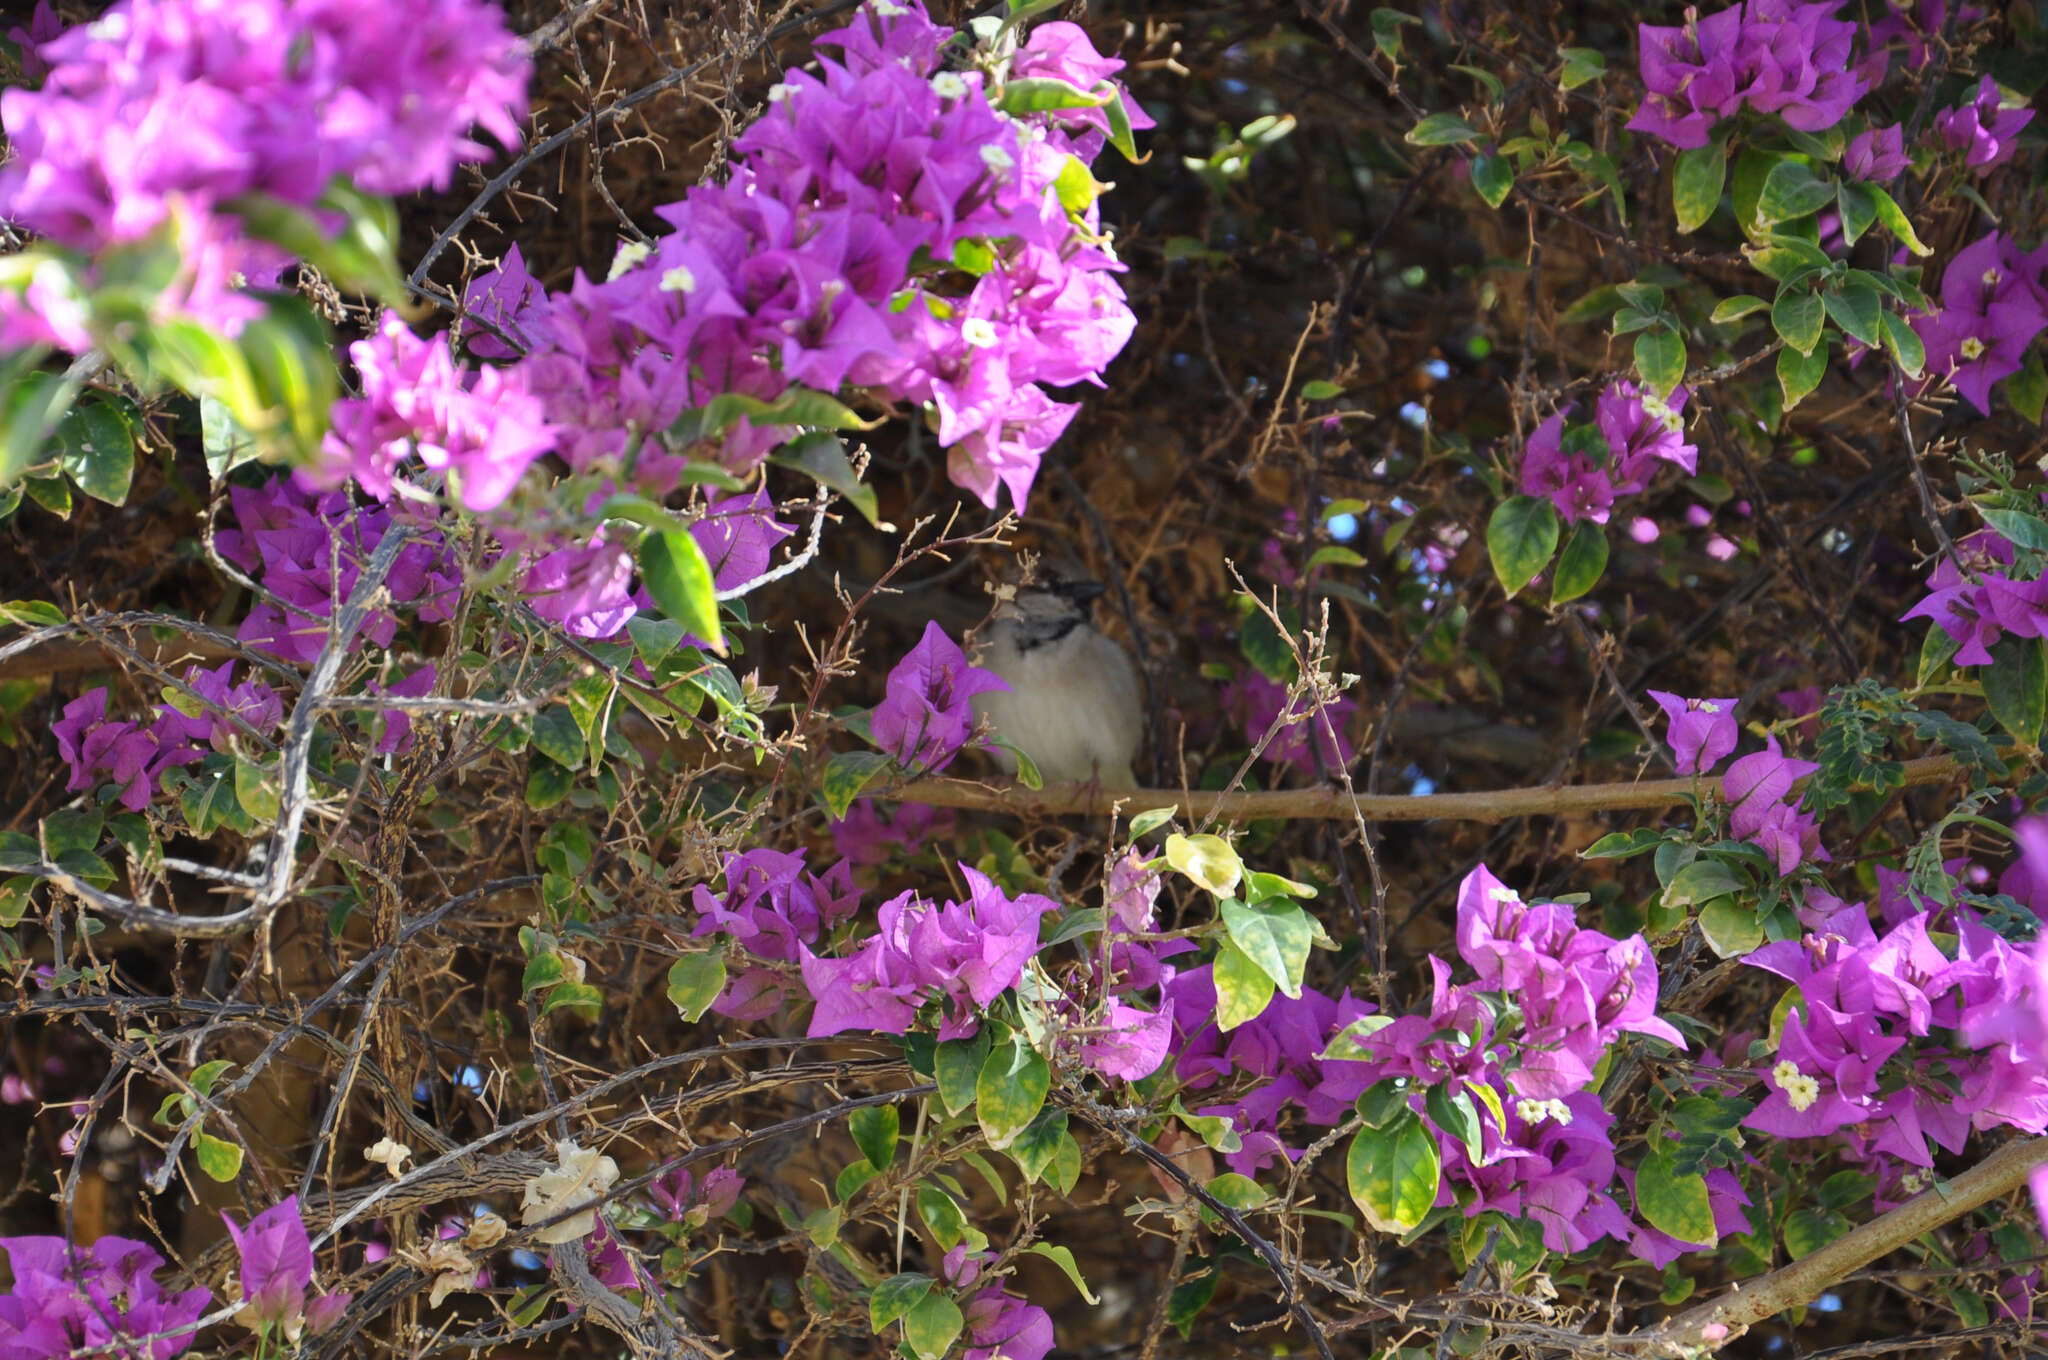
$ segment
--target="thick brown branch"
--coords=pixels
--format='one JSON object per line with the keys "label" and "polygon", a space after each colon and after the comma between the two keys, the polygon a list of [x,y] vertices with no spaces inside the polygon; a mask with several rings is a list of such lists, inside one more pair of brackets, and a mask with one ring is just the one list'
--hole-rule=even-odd
{"label": "thick brown branch", "polygon": [[2017,1191],[2033,1168],[2048,1161],[2048,1138],[2034,1138],[2007,1144],[1970,1170],[1939,1184],[1790,1265],[1681,1314],[1663,1326],[1625,1339],[1627,1343],[1655,1354],[1678,1356],[1719,1349],[1759,1322],[1779,1312],[1812,1302],[1826,1289],[1871,1262],[1983,1204]]}
{"label": "thick brown branch", "polygon": [[[1064,783],[1033,791],[1016,784],[927,779],[870,792],[886,800],[1023,815],[1106,814],[1116,808],[1124,815],[1168,806],[1191,818],[1303,820],[1360,818],[1378,822],[1445,820],[1496,822],[1518,817],[1657,808],[1678,804],[1712,781],[1676,778],[1605,784],[1549,787],[1540,786],[1428,795],[1353,795],[1336,788],[1227,793],[1160,789],[1106,790],[1092,784]],[[1951,757],[1926,757],[1903,762],[1905,786],[1939,783],[1962,773]]]}

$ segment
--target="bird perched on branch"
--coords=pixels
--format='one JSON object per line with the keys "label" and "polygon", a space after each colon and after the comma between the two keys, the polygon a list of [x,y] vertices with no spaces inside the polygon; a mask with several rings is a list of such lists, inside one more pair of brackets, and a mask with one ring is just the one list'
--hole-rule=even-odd
{"label": "bird perched on branch", "polygon": [[[979,693],[971,700],[977,716],[987,718],[998,739],[1024,751],[1047,781],[1094,780],[1106,788],[1136,788],[1132,764],[1143,737],[1144,719],[1138,674],[1125,648],[1094,627],[1089,606],[1106,588],[1086,578],[1058,578],[1021,590],[999,607],[978,640],[976,662],[1006,680],[1010,690]],[[992,753],[1004,770],[1015,773],[1016,756],[998,746]]]}

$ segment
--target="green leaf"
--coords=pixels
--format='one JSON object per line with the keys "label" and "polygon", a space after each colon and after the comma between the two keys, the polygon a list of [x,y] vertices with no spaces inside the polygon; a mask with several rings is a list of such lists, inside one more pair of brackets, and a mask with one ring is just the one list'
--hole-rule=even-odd
{"label": "green leaf", "polygon": [[1044,1110],[1019,1134],[1006,1151],[1028,1182],[1035,1182],[1056,1166],[1062,1156],[1063,1148],[1072,1141],[1068,1134],[1068,1117],[1064,1111],[1050,1108]]}
{"label": "green leaf", "polygon": [[0,487],[12,486],[29,467],[42,461],[44,443],[77,395],[79,384],[50,373],[26,370],[45,351],[31,348],[0,362],[0,483]]}
{"label": "green leaf", "polygon": [[1214,961],[1212,978],[1218,997],[1216,1020],[1219,1030],[1226,1033],[1262,1014],[1270,1003],[1276,988],[1274,980],[1232,941],[1226,938],[1220,945]]}
{"label": "green leaf", "polygon": [[1764,943],[1765,934],[1763,923],[1755,908],[1744,904],[1731,896],[1709,900],[1701,909],[1698,920],[1702,936],[1718,957],[1724,959],[1744,957]]}
{"label": "green leaf", "polygon": [[1868,285],[1849,281],[1836,290],[1821,295],[1827,314],[1843,332],[1865,345],[1874,348],[1881,344],[1881,329],[1882,301],[1876,289]]}
{"label": "green leaf", "polygon": [[1789,346],[1803,354],[1810,354],[1819,342],[1825,321],[1826,311],[1822,298],[1815,294],[1794,292],[1781,295],[1773,306],[1771,317],[1775,331]]}
{"label": "green leaf", "polygon": [[257,440],[236,418],[226,403],[211,395],[201,395],[198,400],[201,423],[202,447],[209,474],[217,485],[233,468],[259,458],[261,450]]}
{"label": "green leaf", "polygon": [[1168,837],[1163,852],[1171,867],[1219,898],[1227,897],[1239,884],[1243,870],[1242,862],[1228,841],[1212,834],[1185,835],[1176,833]]}
{"label": "green leaf", "polygon": [[1240,650],[1264,676],[1280,684],[1291,684],[1298,674],[1298,667],[1289,642],[1265,611],[1256,609],[1245,616],[1239,630]]}
{"label": "green leaf", "polygon": [[948,1295],[933,1291],[921,1299],[903,1319],[905,1339],[916,1360],[942,1360],[963,1329],[964,1319],[960,1309]]}
{"label": "green leaf", "polygon": [[1636,370],[1646,384],[1656,389],[1660,397],[1668,398],[1684,377],[1686,358],[1684,339],[1674,330],[1662,327],[1644,331],[1635,341],[1633,354]]}
{"label": "green leaf", "polygon": [[531,742],[534,749],[566,769],[575,770],[583,765],[587,750],[584,735],[574,715],[566,705],[557,703],[534,715],[531,730]]}
{"label": "green leaf", "polygon": [[722,655],[725,650],[719,618],[713,573],[697,540],[685,530],[644,533],[638,550],[641,578],[665,615],[684,626],[713,651]]}
{"label": "green leaf", "polygon": [[1463,1090],[1452,1090],[1446,1083],[1430,1086],[1425,1095],[1425,1110],[1430,1120],[1445,1134],[1458,1140],[1467,1150],[1475,1166],[1484,1164],[1482,1129],[1477,1106],[1471,1094]]}
{"label": "green leaf", "polygon": [[1683,1243],[1714,1245],[1718,1239],[1707,1188],[1700,1171],[1680,1172],[1673,1152],[1657,1147],[1637,1166],[1635,1192],[1638,1210],[1650,1225]]}
{"label": "green leaf", "polygon": [[1628,858],[1654,850],[1665,842],[1664,834],[1655,828],[1639,827],[1627,832],[1615,832],[1604,835],[1580,853],[1580,857],[1588,859]]}
{"label": "green leaf", "polygon": [[232,1060],[222,1059],[210,1061],[194,1069],[188,1079],[188,1083],[200,1096],[211,1096],[215,1084],[220,1076],[235,1065]]}
{"label": "green leaf", "polygon": [[844,819],[850,805],[873,778],[888,769],[891,764],[890,758],[882,753],[869,751],[836,752],[828,761],[820,782],[820,794],[834,819]]}
{"label": "green leaf", "polygon": [[1089,92],[1067,81],[1048,77],[1020,77],[1005,82],[993,102],[1000,111],[1013,115],[1054,112],[1079,108],[1099,108],[1105,104],[1109,96]]}
{"label": "green leaf", "polygon": [[1810,167],[1799,161],[1787,159],[1780,161],[1771,168],[1762,185],[1752,219],[1757,229],[1761,230],[1776,224],[1809,216],[1836,198],[1833,181],[1815,174]]}
{"label": "green leaf", "polygon": [[1726,861],[1718,858],[1702,857],[1687,863],[1674,874],[1664,889],[1661,900],[1666,907],[1680,909],[1695,907],[1717,898],[1747,894],[1753,889],[1750,881]]}
{"label": "green leaf", "polygon": [[1104,106],[1104,113],[1109,126],[1108,141],[1128,163],[1140,164],[1151,157],[1149,152],[1140,157],[1135,146],[1134,132],[1122,90],[1117,90]]}
{"label": "green leaf", "polygon": [[926,1275],[914,1273],[901,1273],[891,1277],[875,1287],[870,1297],[870,1318],[872,1330],[879,1332],[912,1311],[933,1289],[934,1281]]}
{"label": "green leaf", "polygon": [[522,976],[522,994],[557,984],[565,979],[567,971],[565,962],[559,954],[549,951],[536,954],[527,961]]}
{"label": "green leaf", "polygon": [[1339,385],[1325,380],[1317,379],[1305,383],[1300,391],[1301,398],[1310,401],[1325,401],[1334,399],[1343,395],[1345,389]]}
{"label": "green leaf", "polygon": [[40,835],[44,849],[52,861],[74,852],[93,852],[103,836],[104,816],[96,807],[76,810],[61,810],[50,814],[40,822]]}
{"label": "green leaf", "polygon": [[1135,840],[1168,823],[1178,814],[1178,808],[1171,806],[1151,809],[1139,813],[1132,817],[1129,824],[1128,833],[1131,839]]}
{"label": "green leaf", "polygon": [[1479,135],[1477,130],[1459,115],[1451,113],[1435,113],[1422,118],[1406,135],[1406,141],[1412,145],[1425,146],[1460,144],[1474,140]]}
{"label": "green leaf", "polygon": [[940,1096],[949,1114],[957,1115],[974,1103],[979,1076],[990,1054],[992,1037],[987,1026],[983,1026],[973,1038],[942,1041],[936,1046],[934,1068]]}
{"label": "green leaf", "polygon": [[723,954],[700,953],[681,956],[668,969],[666,995],[685,1020],[694,1023],[702,1017],[724,989],[727,979],[727,969]]}
{"label": "green leaf", "polygon": [[328,226],[314,210],[258,192],[240,196],[224,205],[240,216],[251,235],[278,245],[315,268],[342,291],[363,294],[389,303],[405,295],[396,264],[397,219],[391,200],[362,193],[337,180],[330,186],[320,206],[329,210],[340,222],[339,235],[330,235]]}
{"label": "green leaf", "polygon": [[1054,1262],[1066,1275],[1086,1302],[1093,1307],[1099,1305],[1100,1301],[1087,1285],[1071,1249],[1066,1246],[1043,1242],[1038,1242],[1026,1249],[1029,1253],[1039,1255]]}
{"label": "green leaf", "polygon": [[900,1130],[900,1116],[896,1106],[886,1104],[862,1107],[852,1112],[849,1122],[852,1137],[868,1161],[879,1170],[886,1170],[891,1165]]}
{"label": "green leaf", "polygon": [[1825,375],[1827,366],[1827,351],[1817,346],[1811,355],[1802,355],[1797,349],[1788,347],[1779,351],[1775,367],[1782,391],[1784,409],[1789,411],[1814,390]]}
{"label": "green leaf", "polygon": [[1744,318],[1756,312],[1768,309],[1771,304],[1766,299],[1752,295],[1744,294],[1725,299],[1714,308],[1708,320],[1715,324],[1727,324]]}
{"label": "green leaf", "polygon": [[846,452],[843,440],[831,433],[817,432],[795,439],[770,457],[774,463],[803,472],[822,485],[844,497],[870,524],[886,530],[893,527],[880,522],[875,489],[859,479]]}
{"label": "green leaf", "polygon": [[1221,915],[1231,941],[1290,999],[1300,998],[1302,979],[1315,931],[1306,913],[1298,904],[1281,897],[1249,906],[1232,896],[1221,901]]}
{"label": "green leaf", "polygon": [[[714,398],[701,412],[701,425],[709,431],[723,431],[738,419],[745,418],[756,428],[784,425],[846,430],[864,429],[868,426],[852,410],[828,394],[794,384],[773,402],[740,393],[724,393]],[[672,429],[687,431],[692,422],[691,413],[686,413]]]}
{"label": "green leaf", "polygon": [[948,1250],[975,1234],[961,1208],[951,1195],[936,1184],[925,1182],[918,1186],[916,1197],[919,1214],[942,1247]]}
{"label": "green leaf", "polygon": [[1411,1113],[1384,1129],[1364,1128],[1354,1138],[1346,1157],[1346,1178],[1351,1197],[1374,1229],[1402,1235],[1418,1226],[1434,1204],[1440,1183],[1441,1159],[1435,1140],[1421,1121]]}
{"label": "green leaf", "polygon": [[1838,186],[1837,202],[1845,245],[1853,245],[1875,223],[1877,216],[1876,202],[1869,187],[1860,183],[1845,181]]}
{"label": "green leaf", "polygon": [[2017,545],[2038,552],[2048,552],[2048,523],[2036,514],[2018,510],[1979,505],[1978,512],[1989,526]]}
{"label": "green leaf", "polygon": [[979,1074],[976,1085],[976,1105],[979,1122],[990,1147],[999,1151],[1007,1147],[1041,1111],[1050,1088],[1050,1070],[1045,1058],[1020,1035],[1014,1033],[1005,1041],[995,1044]]}
{"label": "green leaf", "polygon": [[1728,158],[1725,143],[1714,141],[1705,146],[1684,151],[1676,158],[1672,188],[1673,207],[1678,229],[1683,233],[1690,233],[1708,221],[1718,206],[1727,174]]}
{"label": "green leaf", "polygon": [[1543,569],[1557,547],[1560,530],[1556,510],[1548,498],[1519,495],[1501,503],[1492,514],[1487,529],[1487,545],[1494,572],[1510,599]]}
{"label": "green leaf", "polygon": [[1475,190],[1489,207],[1498,209],[1512,190],[1515,179],[1514,169],[1507,157],[1489,152],[1480,154],[1471,163],[1470,178]]}
{"label": "green leaf", "polygon": [[66,615],[54,605],[41,600],[16,600],[0,602],[0,626],[16,624],[32,627],[57,626],[66,622]]}
{"label": "green leaf", "polygon": [[1582,597],[1597,585],[1603,574],[1609,558],[1609,545],[1602,527],[1588,518],[1577,523],[1561,554],[1553,577],[1551,603],[1557,605]]}
{"label": "green leaf", "polygon": [[2020,746],[2029,750],[2038,746],[2048,703],[2048,659],[2042,639],[2007,635],[1991,648],[1993,663],[1975,670],[1992,714]]}
{"label": "green leaf", "polygon": [[2031,423],[2039,426],[2042,422],[2044,406],[2048,406],[2048,368],[2044,368],[2041,350],[2037,347],[2030,350],[2025,364],[2020,372],[2012,375],[2005,380],[2005,394],[2012,406]]}
{"label": "green leaf", "polygon": [[1875,186],[1866,186],[1873,200],[1878,221],[1914,255],[1924,257],[1933,251],[1917,237],[1909,220],[1896,202],[1886,190]]}
{"label": "green leaf", "polygon": [[1565,62],[1559,76],[1559,83],[1563,89],[1569,91],[1601,78],[1606,72],[1604,55],[1599,50],[1580,47],[1567,47],[1559,50]]}
{"label": "green leaf", "polygon": [[135,440],[126,418],[103,398],[90,397],[74,406],[55,427],[56,454],[63,470],[85,494],[106,504],[119,505],[125,501],[133,475]]}
{"label": "green leaf", "polygon": [[218,1183],[230,1183],[238,1177],[243,1161],[243,1150],[238,1144],[218,1138],[203,1131],[195,1131],[193,1138],[193,1146],[196,1160],[202,1172]]}
{"label": "green leaf", "polygon": [[564,982],[549,993],[541,1009],[541,1015],[548,1015],[558,1010],[567,1009],[577,1012],[586,1020],[595,1021],[602,1013],[605,997],[604,992],[593,984]]}
{"label": "green leaf", "polygon": [[1781,1232],[1788,1255],[1794,1260],[1801,1259],[1847,1233],[1852,1225],[1844,1215],[1828,1209],[1802,1208],[1787,1215]]}
{"label": "green leaf", "polygon": [[1177,1095],[1171,1105],[1172,1112],[1188,1129],[1196,1134],[1211,1149],[1228,1154],[1240,1151],[1243,1145],[1242,1138],[1235,1128],[1232,1117],[1217,1115],[1197,1115],[1187,1111]]}
{"label": "green leaf", "polygon": [[[1925,365],[1925,347],[1917,333],[1899,316],[1887,311],[1880,316],[1885,345],[1902,371],[1910,378],[1919,378]],[[2034,363],[2039,364],[2039,358],[2036,354]],[[2010,396],[2011,387],[2009,382],[2007,391]]]}
{"label": "green leaf", "polygon": [[1376,49],[1397,63],[1402,55],[1401,26],[1421,23],[1418,17],[1388,7],[1378,7],[1371,12],[1370,21]]}

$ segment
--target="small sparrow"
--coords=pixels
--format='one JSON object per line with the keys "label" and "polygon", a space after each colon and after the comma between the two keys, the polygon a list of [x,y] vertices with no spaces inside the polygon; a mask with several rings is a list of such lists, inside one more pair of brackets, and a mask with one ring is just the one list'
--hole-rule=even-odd
{"label": "small sparrow", "polygon": [[[1105,591],[1099,582],[1072,579],[1019,590],[1014,599],[1000,605],[978,641],[976,663],[998,674],[1011,688],[975,694],[971,702],[976,715],[988,720],[996,737],[1027,754],[1047,782],[1095,780],[1104,788],[1136,788],[1132,765],[1145,727],[1138,676],[1126,649],[1093,626],[1088,605]],[[997,746],[991,752],[1005,771],[1015,773],[1015,755]]]}

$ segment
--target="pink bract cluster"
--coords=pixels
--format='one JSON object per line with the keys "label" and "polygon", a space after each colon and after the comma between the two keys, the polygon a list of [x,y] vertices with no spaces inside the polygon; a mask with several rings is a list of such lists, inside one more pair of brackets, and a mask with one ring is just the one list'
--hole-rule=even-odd
{"label": "pink bract cluster", "polygon": [[1645,491],[1660,462],[1673,464],[1692,476],[1697,470],[1697,447],[1685,441],[1682,414],[1688,394],[1681,386],[1666,400],[1624,378],[1603,391],[1596,404],[1594,429],[1565,430],[1569,410],[1551,416],[1529,437],[1523,454],[1520,483],[1523,494],[1548,497],[1564,522],[1606,523],[1618,497]]}
{"label": "pink bract cluster", "polygon": [[1639,61],[1647,96],[1628,127],[1682,148],[1706,147],[1717,124],[1745,109],[1780,115],[1790,127],[1810,132],[1835,127],[1869,87],[1863,75],[1850,64],[1858,26],[1832,17],[1839,7],[1829,3],[1799,3],[1795,0],[1747,0],[1701,19],[1690,12],[1682,26],[1639,25]]}
{"label": "pink bract cluster", "polygon": [[2012,542],[1988,527],[1957,542],[1955,554],[1941,558],[1928,579],[1929,594],[1903,615],[1902,619],[1926,618],[1958,644],[1952,660],[1959,666],[1985,666],[1993,663],[1991,648],[2007,635],[2029,638],[2048,637],[2048,581],[2015,576],[2018,554]]}
{"label": "pink bract cluster", "polygon": [[204,1286],[167,1296],[153,1278],[165,1261],[145,1243],[115,1236],[104,1237],[89,1246],[76,1247],[59,1237],[33,1236],[0,1239],[14,1281],[8,1294],[0,1295],[0,1354],[12,1360],[53,1360],[84,1348],[101,1348],[119,1360],[167,1360],[189,1348],[195,1332],[189,1330],[213,1297]]}
{"label": "pink bract cluster", "polygon": [[[272,278],[288,259],[282,251],[244,236],[236,216],[237,200],[257,193],[309,208],[338,176],[373,194],[395,194],[448,185],[455,165],[490,153],[467,134],[478,123],[507,145],[517,144],[530,66],[523,46],[506,28],[502,8],[477,0],[422,0],[407,4],[319,0],[123,0],[96,21],[43,41],[33,55],[49,72],[40,89],[14,88],[0,95],[0,117],[14,157],[0,175],[0,216],[74,250],[96,252],[141,240],[171,221],[179,226],[186,276],[178,307],[231,333],[259,309],[243,283]],[[75,341],[46,328],[3,338]],[[35,330],[33,314],[20,314],[8,330]]]}
{"label": "pink bract cluster", "polygon": [[[1100,108],[1011,118],[991,106],[981,72],[944,69],[938,55],[951,31],[933,25],[920,6],[869,4],[848,27],[818,40],[837,53],[771,91],[771,108],[735,141],[732,176],[659,211],[673,233],[625,248],[604,282],[578,275],[566,292],[551,295],[528,275],[517,253],[469,287],[465,304],[485,329],[471,344],[483,356],[525,355],[519,366],[562,436],[556,449],[573,469],[658,493],[672,488],[686,453],[655,448],[645,440],[725,392],[775,402],[795,385],[830,392],[846,387],[929,408],[953,480],[992,506],[1003,486],[1021,507],[1042,456],[1077,408],[1051,399],[1046,388],[1096,381],[1136,324],[1112,275],[1119,267],[1101,230],[1085,165],[1102,143]],[[1100,56],[1071,24],[1039,27],[1017,57],[1017,70],[1093,88],[1122,64]],[[734,471],[752,468],[790,429],[739,421],[710,450]]]}

